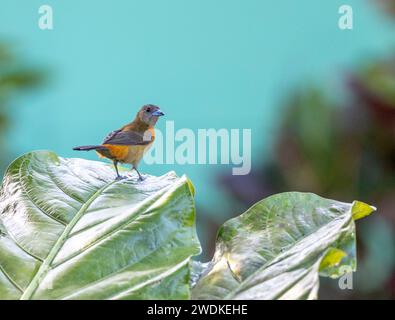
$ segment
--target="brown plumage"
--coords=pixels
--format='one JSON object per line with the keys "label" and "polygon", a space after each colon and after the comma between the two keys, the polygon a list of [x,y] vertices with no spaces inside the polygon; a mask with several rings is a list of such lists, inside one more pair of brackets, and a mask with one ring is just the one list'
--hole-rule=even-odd
{"label": "brown plumage", "polygon": [[137,114],[135,118],[132,122],[125,125],[123,127],[108,134],[101,145],[92,145],[75,147],[73,150],[82,151],[87,151],[94,150],[98,153],[100,157],[104,157],[113,161],[117,176],[116,179],[122,179],[118,171],[117,163],[127,163],[132,165],[132,169],[135,169],[139,177],[139,180],[144,180],[137,169],[137,167],[144,154],[153,144],[155,137],[154,127],[159,117],[165,114],[155,105],[148,104],[143,106]]}

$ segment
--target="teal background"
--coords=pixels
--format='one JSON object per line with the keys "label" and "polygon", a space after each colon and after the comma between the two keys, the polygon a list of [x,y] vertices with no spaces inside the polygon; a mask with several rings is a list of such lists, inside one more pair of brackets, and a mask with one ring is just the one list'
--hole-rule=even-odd
{"label": "teal background", "polygon": [[[16,97],[12,103],[12,125],[8,135],[9,147],[13,157],[34,149],[50,149],[62,156],[96,158],[94,153],[77,154],[71,150],[74,145],[99,143],[107,133],[132,119],[140,105],[147,103],[159,104],[165,112],[167,120],[174,120],[176,128],[252,128],[253,163],[261,163],[271,154],[271,147],[281,112],[280,102],[287,97],[289,89],[300,86],[302,82],[325,79],[334,96],[342,95],[337,86],[344,73],[371,56],[384,56],[389,53],[394,39],[394,26],[366,0],[330,1],[305,0],[295,1],[232,0],[102,1],[76,1],[0,0],[0,39],[14,45],[20,55],[31,63],[49,70],[50,81],[41,89],[33,94]],[[229,167],[206,165],[141,165],[142,172],[162,174],[169,170],[187,174],[195,184],[198,204],[215,213],[225,209],[214,206],[223,195],[214,182],[218,172],[231,172]],[[354,31],[342,31],[338,29],[338,7],[343,4],[350,4],[354,10]],[[38,7],[43,4],[50,4],[54,11],[54,31],[43,31],[38,28]],[[164,130],[164,121],[160,121],[159,128]]]}

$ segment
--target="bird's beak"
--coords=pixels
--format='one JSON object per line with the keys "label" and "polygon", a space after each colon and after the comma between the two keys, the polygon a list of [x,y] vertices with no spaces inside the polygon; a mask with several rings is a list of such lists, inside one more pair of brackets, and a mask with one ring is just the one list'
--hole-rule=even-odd
{"label": "bird's beak", "polygon": [[155,110],[152,114],[154,116],[164,116],[164,113],[159,109]]}

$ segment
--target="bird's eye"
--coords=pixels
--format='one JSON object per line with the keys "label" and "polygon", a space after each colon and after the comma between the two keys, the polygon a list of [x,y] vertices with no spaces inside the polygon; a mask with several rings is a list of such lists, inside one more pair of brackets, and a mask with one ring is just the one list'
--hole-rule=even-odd
{"label": "bird's eye", "polygon": [[147,107],[146,112],[150,112],[151,110],[152,109],[148,108]]}

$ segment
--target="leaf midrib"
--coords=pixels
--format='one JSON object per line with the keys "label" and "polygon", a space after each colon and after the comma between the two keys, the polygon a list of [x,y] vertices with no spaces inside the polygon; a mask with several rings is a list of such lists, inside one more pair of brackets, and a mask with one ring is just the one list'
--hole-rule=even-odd
{"label": "leaf midrib", "polygon": [[105,190],[117,181],[113,181],[103,186],[103,187],[98,190],[82,205],[80,209],[66,227],[43,262],[27,288],[20,298],[20,300],[27,300],[31,299],[38,287],[41,281],[45,276],[50,269],[52,263],[58,253],[63,246],[67,239],[70,233],[73,228],[84,214],[89,207],[103,192]]}
{"label": "leaf midrib", "polygon": [[[168,186],[162,190],[162,193],[158,193],[153,195],[147,199],[143,200],[141,204],[135,207],[132,211],[134,213],[133,217],[130,216],[122,220],[104,235],[103,235],[85,247],[81,250],[77,251],[73,254],[66,257],[60,261],[56,263],[53,267],[55,268],[59,266],[69,260],[78,256],[84,252],[88,249],[96,245],[124,227],[126,225],[131,223],[140,216],[145,213],[147,213],[146,209],[148,208],[158,200],[162,196],[166,193],[170,186]],[[74,233],[71,235],[73,236],[76,234]]]}

